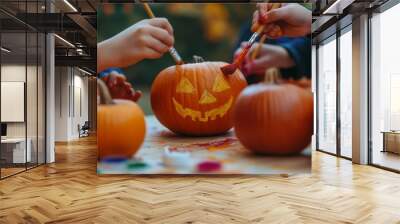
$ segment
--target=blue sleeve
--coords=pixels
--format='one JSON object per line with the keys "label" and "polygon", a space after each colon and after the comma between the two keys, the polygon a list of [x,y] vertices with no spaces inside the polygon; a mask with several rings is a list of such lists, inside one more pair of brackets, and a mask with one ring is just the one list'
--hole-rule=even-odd
{"label": "blue sleeve", "polygon": [[281,70],[282,76],[285,78],[289,78],[298,79],[304,77],[311,78],[311,39],[308,37],[302,37],[300,38],[286,38],[281,42],[277,44],[281,46],[286,49],[288,53],[295,63],[295,66],[290,68]]}

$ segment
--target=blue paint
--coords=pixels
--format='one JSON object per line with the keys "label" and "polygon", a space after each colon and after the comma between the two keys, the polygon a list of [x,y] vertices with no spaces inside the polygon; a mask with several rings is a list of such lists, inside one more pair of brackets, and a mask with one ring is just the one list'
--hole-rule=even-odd
{"label": "blue paint", "polygon": [[127,158],[123,157],[106,157],[102,159],[101,162],[106,163],[121,163],[127,161]]}

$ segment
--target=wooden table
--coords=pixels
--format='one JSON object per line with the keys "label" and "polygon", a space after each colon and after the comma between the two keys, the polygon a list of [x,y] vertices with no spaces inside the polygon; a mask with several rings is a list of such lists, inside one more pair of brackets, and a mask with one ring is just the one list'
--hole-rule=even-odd
{"label": "wooden table", "polygon": [[385,131],[380,133],[384,134],[383,135],[383,151],[381,152],[389,152],[393,153],[400,154],[400,131]]}
{"label": "wooden table", "polygon": [[[255,155],[243,147],[234,135],[232,130],[225,135],[212,137],[189,137],[179,136],[171,132],[160,124],[154,116],[146,116],[147,134],[146,138],[141,148],[135,156],[135,159],[115,163],[103,162],[98,162],[98,174],[195,174],[204,173],[197,170],[197,164],[205,160],[219,161],[222,165],[222,169],[210,173],[225,174],[285,174],[308,173],[311,169],[311,151],[309,147],[304,150],[301,154],[293,156],[284,157]],[[189,152],[190,158],[188,161],[188,166],[182,167],[168,166],[163,162],[165,147],[172,150]]]}

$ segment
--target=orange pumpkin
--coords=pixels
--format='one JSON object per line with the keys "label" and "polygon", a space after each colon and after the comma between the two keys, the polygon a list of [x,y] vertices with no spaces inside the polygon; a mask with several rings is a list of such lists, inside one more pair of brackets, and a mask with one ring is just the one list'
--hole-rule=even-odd
{"label": "orange pumpkin", "polygon": [[146,130],[145,123],[144,114],[140,107],[134,102],[127,100],[112,100],[107,88],[105,84],[100,80],[98,80],[101,100],[102,103],[98,105],[97,112],[97,135],[98,155],[100,159],[106,157],[132,157],[137,152],[144,140]]}
{"label": "orange pumpkin", "polygon": [[247,87],[239,96],[235,105],[234,112],[234,124],[235,132],[240,142],[248,149],[256,153],[278,155],[286,155],[300,152],[310,144],[313,131],[313,97],[310,90],[291,84],[276,84],[274,77],[270,83],[261,83]]}
{"label": "orange pumpkin", "polygon": [[195,58],[197,63],[172,66],[165,69],[158,74],[152,86],[151,93],[151,103],[153,111],[155,115],[161,123],[172,131],[180,134],[198,136],[206,136],[220,134],[225,132],[232,128],[233,124],[232,119],[232,109],[237,96],[240,92],[247,84],[242,73],[238,70],[231,75],[225,77],[219,68],[227,64],[223,62],[201,62],[201,58]]}

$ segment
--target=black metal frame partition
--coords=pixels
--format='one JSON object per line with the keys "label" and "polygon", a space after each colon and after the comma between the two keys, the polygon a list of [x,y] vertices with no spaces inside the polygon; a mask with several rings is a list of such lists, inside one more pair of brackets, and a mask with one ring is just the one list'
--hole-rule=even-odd
{"label": "black metal frame partition", "polygon": [[[324,153],[342,158],[349,160],[352,160],[352,158],[342,155],[341,150],[341,118],[340,114],[341,110],[340,106],[341,102],[340,91],[341,78],[340,47],[340,37],[344,34],[349,31],[348,28],[352,25],[351,23],[347,25],[342,28],[337,25],[338,23],[334,25],[336,28],[336,32],[328,36],[322,40],[317,43],[316,48],[316,82],[316,124],[316,150]],[[319,50],[320,44],[332,38],[332,36],[335,36],[334,40],[330,41],[336,41],[336,62],[335,60],[336,66],[336,153],[329,152],[325,150],[320,148],[319,139],[319,118],[320,110],[318,106],[320,100],[319,87],[320,80],[319,67]]]}
{"label": "black metal frame partition", "polygon": [[[8,15],[16,21],[23,24],[24,28],[25,40],[25,73],[24,96],[24,101],[25,145],[25,169],[11,174],[3,177],[2,169],[3,169],[0,165],[0,180],[4,179],[37,167],[41,165],[46,164],[47,159],[47,155],[46,150],[47,146],[46,135],[47,137],[46,126],[47,126],[46,122],[47,117],[46,110],[47,107],[46,102],[47,90],[46,86],[47,72],[47,51],[46,47],[47,47],[46,33],[40,31],[17,18],[12,15],[5,10],[1,8],[0,9],[2,12]],[[33,31],[36,35],[36,96],[36,136],[34,136],[36,139],[36,163],[30,163],[28,168],[28,155],[27,151],[28,143],[28,118],[27,99],[28,95],[27,91],[28,73],[28,35],[29,31],[31,32]],[[42,60],[44,60],[44,63],[42,67],[42,84],[44,84],[43,89],[42,96],[42,107],[44,115],[40,119],[39,110],[39,70],[38,66],[40,65],[39,60],[39,33],[44,34],[42,41],[43,46],[41,46],[45,49],[41,51]],[[43,136],[42,153],[44,153],[42,162],[39,162],[39,119],[43,124]],[[39,12],[39,2],[44,2],[37,0],[35,1],[28,1],[30,2],[36,3],[36,12]],[[21,2],[25,3],[25,22],[26,20],[27,6],[28,0],[22,1]],[[3,32],[0,31],[0,44],[2,47],[2,36]],[[1,68],[3,60],[0,53],[0,68]],[[0,69],[0,82],[2,78]],[[1,144],[0,146],[0,159],[1,157]],[[0,102],[1,100],[1,92],[0,94]],[[1,121],[1,114],[0,119]],[[1,85],[0,88],[1,91]]]}

